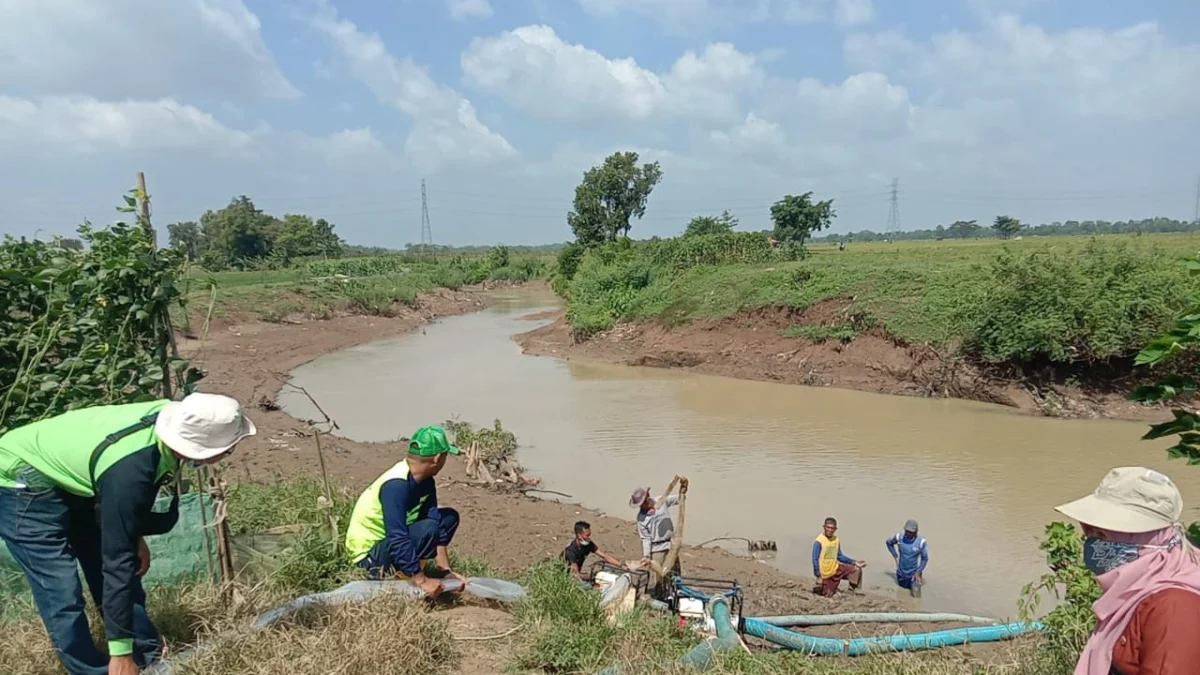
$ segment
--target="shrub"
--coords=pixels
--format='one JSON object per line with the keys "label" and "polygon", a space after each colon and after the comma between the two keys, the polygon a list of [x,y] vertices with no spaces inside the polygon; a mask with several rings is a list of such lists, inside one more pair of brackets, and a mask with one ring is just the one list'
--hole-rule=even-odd
{"label": "shrub", "polygon": [[570,285],[567,319],[578,336],[586,337],[608,328],[630,312],[637,300],[639,292],[649,286],[659,272],[647,261],[625,246],[614,244],[594,249],[586,255]]}
{"label": "shrub", "polygon": [[1046,526],[1046,536],[1039,547],[1047,553],[1047,561],[1050,571],[1036,581],[1025,586],[1019,605],[1022,621],[1031,620],[1039,605],[1042,591],[1058,596],[1060,586],[1063,590],[1062,602],[1041,620],[1045,626],[1041,643],[1035,653],[1031,655],[1033,671],[1041,675],[1068,675],[1073,672],[1075,663],[1095,624],[1095,616],[1091,606],[1102,592],[1094,576],[1083,564],[1082,537],[1073,525],[1056,521]]}
{"label": "shrub", "polygon": [[1002,252],[995,260],[985,281],[989,288],[981,303],[964,310],[971,313],[970,328],[963,347],[989,362],[1049,360],[1056,362],[1091,361],[1127,356],[1168,328],[1177,312],[1187,305],[1189,285],[1179,266],[1170,264],[1161,251],[1093,241],[1079,251],[1036,250],[1028,253]]}

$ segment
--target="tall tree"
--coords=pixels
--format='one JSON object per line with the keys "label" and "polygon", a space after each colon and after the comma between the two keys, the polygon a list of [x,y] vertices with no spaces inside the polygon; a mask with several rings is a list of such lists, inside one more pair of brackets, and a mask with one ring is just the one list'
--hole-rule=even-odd
{"label": "tall tree", "polygon": [[171,223],[167,225],[170,247],[183,251],[189,261],[197,261],[203,253],[203,241],[199,224],[193,221]]}
{"label": "tall tree", "polygon": [[774,226],[774,237],[781,242],[797,244],[802,247],[805,241],[814,233],[830,226],[836,213],[832,206],[834,201],[830,200],[813,203],[811,191],[798,196],[788,195],[771,206],[770,212]]}
{"label": "tall tree", "polygon": [[1001,215],[996,217],[992,227],[1002,238],[1008,239],[1019,233],[1024,226],[1018,219],[1005,215]]}
{"label": "tall tree", "polygon": [[322,256],[338,256],[343,244],[333,231],[333,226],[323,219],[313,220],[310,216],[289,214],[275,223],[272,253],[280,258],[285,264],[296,258]]}
{"label": "tall tree", "polygon": [[729,210],[725,210],[720,216],[697,216],[688,223],[684,233],[684,237],[708,234],[730,232],[738,225],[739,221]]}
{"label": "tall tree", "polygon": [[962,239],[968,238],[976,235],[981,228],[974,219],[967,221],[959,220],[951,224],[947,229],[947,233],[951,236]]}
{"label": "tall tree", "polygon": [[204,242],[203,263],[207,269],[221,269],[241,265],[244,261],[265,257],[271,253],[273,235],[276,230],[276,219],[257,208],[249,198],[243,195],[232,200],[229,205],[218,211],[206,211],[199,220]]}
{"label": "tall tree", "polygon": [[603,163],[586,171],[581,182],[576,188],[573,209],[568,215],[568,222],[578,242],[586,246],[614,240],[620,235],[627,236],[631,227],[630,218],[642,218],[645,214],[648,197],[663,177],[658,161],[638,166],[638,152],[615,152],[606,158]]}

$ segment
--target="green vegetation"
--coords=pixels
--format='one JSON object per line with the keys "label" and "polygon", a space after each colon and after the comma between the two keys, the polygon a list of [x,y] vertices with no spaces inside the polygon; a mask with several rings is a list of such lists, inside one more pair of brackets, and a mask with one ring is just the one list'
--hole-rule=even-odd
{"label": "green vegetation", "polygon": [[[1200,232],[1200,221],[1185,221],[1166,218],[1146,218],[1148,219],[1115,222],[1094,220],[1055,222],[1023,227],[1021,231],[1022,236],[1054,237],[1061,236],[1090,236],[1120,234],[1132,235]],[[1000,235],[995,229],[982,227],[973,220],[967,221],[959,220],[947,226],[939,225],[935,227],[892,232],[858,231],[845,234],[831,234],[816,240],[825,243],[844,241],[861,242],[936,240],[947,238],[967,239],[972,238],[994,238]]]}
{"label": "green vegetation", "polygon": [[[155,251],[146,228],[119,223],[100,231],[86,224],[79,228],[80,237],[89,247],[84,250],[6,237],[0,244],[0,381],[0,431],[76,408],[103,403],[148,400],[179,386],[189,386],[199,379],[199,374],[171,352],[167,308],[183,299],[177,282],[181,274],[181,259],[172,251]],[[137,198],[130,196],[125,209],[131,210]]]}
{"label": "green vegetation", "polygon": [[578,242],[587,246],[613,241],[620,237],[627,237],[631,226],[630,219],[644,217],[649,196],[663,176],[658,162],[637,165],[639,157],[637,152],[617,152],[606,158],[602,165],[587,170],[575,192],[573,211],[568,214],[568,223]]}
{"label": "green vegetation", "polygon": [[444,257],[407,254],[315,260],[288,268],[269,270],[211,272],[193,269],[188,281],[194,303],[201,308],[214,303],[214,318],[231,311],[250,312],[267,321],[278,321],[294,314],[325,319],[344,312],[392,317],[404,306],[412,306],[419,294],[440,287],[454,290],[488,281],[519,283],[548,276],[550,265],[546,256],[517,256],[502,247],[492,247],[486,255]]}
{"label": "green vegetation", "polygon": [[857,315],[855,333],[879,326],[896,338],[911,343],[928,343],[991,363],[1086,363],[1131,356],[1170,325],[1200,285],[1174,262],[1182,252],[1200,242],[1198,235],[1089,239],[1029,239],[1002,244],[985,241],[907,243],[902,245],[855,245],[844,251],[819,248],[804,260],[791,260],[794,254],[783,247],[772,249],[761,234],[732,233],[653,241],[621,242],[593,248],[581,255],[574,276],[565,284],[561,262],[556,285],[568,299],[568,320],[582,338],[625,320],[656,320],[672,326],[700,318],[721,318],[741,311],[774,306],[802,310],[824,301],[834,301],[846,315]]}
{"label": "green vegetation", "polygon": [[197,222],[177,222],[168,225],[169,246],[184,253],[189,261],[198,261],[208,270],[242,269],[268,263],[274,267],[287,266],[297,259],[308,257],[338,257],[345,244],[334,232],[334,226],[324,219],[313,219],[304,215],[290,214],[277,218],[258,209],[250,199],[243,195],[234,199],[223,209],[206,211]]}

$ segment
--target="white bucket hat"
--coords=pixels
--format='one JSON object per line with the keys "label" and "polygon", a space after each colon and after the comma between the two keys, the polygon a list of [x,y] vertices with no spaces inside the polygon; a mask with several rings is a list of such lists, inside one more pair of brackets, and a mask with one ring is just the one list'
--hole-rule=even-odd
{"label": "white bucket hat", "polygon": [[187,396],[181,401],[168,403],[159,411],[155,426],[155,431],[159,439],[182,457],[198,461],[208,460],[226,453],[242,440],[256,434],[256,425],[244,415],[238,400],[222,395],[203,393],[194,393]]}
{"label": "white bucket hat", "polygon": [[1111,470],[1092,494],[1055,508],[1058,512],[1083,524],[1110,531],[1134,534],[1152,532],[1177,525],[1182,512],[1182,500],[1179,490],[1166,475],[1145,467],[1119,467]]}

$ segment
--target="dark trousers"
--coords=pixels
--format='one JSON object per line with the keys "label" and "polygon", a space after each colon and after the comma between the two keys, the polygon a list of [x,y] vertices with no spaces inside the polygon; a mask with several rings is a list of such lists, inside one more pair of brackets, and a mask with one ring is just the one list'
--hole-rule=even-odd
{"label": "dark trousers", "polygon": [[[409,535],[417,560],[424,561],[435,557],[437,547],[450,545],[461,520],[456,509],[439,507],[440,521],[429,518],[418,520],[408,525]],[[372,579],[382,579],[397,576],[396,561],[392,561],[386,537],[372,548],[366,557],[359,562],[359,566],[366,569]]]}
{"label": "dark trousers", "polygon": [[[96,645],[90,633],[79,574],[81,568],[95,605],[102,608],[103,576],[101,553],[101,534],[96,519],[93,500],[72,495],[54,488],[40,490],[0,488],[0,537],[23,570],[30,586],[35,604],[63,665],[70,675],[106,675],[108,658]],[[142,667],[159,657],[161,638],[145,609],[145,593],[139,579],[134,590],[134,659]]]}

